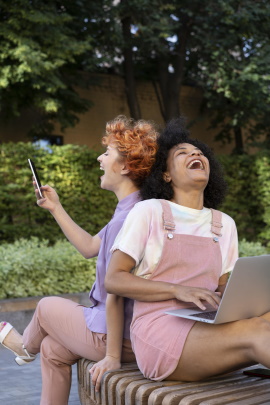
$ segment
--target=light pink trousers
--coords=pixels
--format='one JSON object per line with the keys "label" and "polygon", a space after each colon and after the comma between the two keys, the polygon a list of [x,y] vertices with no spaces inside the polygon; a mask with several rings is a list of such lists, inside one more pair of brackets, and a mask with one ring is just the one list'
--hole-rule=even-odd
{"label": "light pink trousers", "polygon": [[[83,357],[95,361],[99,361],[105,356],[106,348],[106,334],[91,332],[86,325],[82,306],[70,300],[58,297],[47,297],[40,300],[31,321],[25,330],[23,336],[23,343],[29,352],[35,354],[40,352],[42,377],[42,384],[41,405],[67,405],[70,391],[71,381],[71,366]],[[129,340],[124,339],[123,344],[122,361],[127,362],[136,361]]]}

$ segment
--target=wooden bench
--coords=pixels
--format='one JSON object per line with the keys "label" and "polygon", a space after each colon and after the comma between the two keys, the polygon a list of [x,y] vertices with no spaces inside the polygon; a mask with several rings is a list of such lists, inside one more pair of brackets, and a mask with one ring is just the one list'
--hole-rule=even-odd
{"label": "wooden bench", "polygon": [[[78,363],[78,388],[80,400],[82,405],[186,405],[213,405],[230,404],[241,405],[270,404],[270,379],[264,379],[256,377],[245,376],[242,370],[232,373],[200,382],[192,383],[169,381],[155,382],[144,378],[135,363],[127,363],[123,364],[121,369],[105,373],[102,382],[100,393],[96,393],[91,382],[91,376],[89,371],[95,363],[85,359],[81,359]],[[258,365],[250,368],[260,367]]]}

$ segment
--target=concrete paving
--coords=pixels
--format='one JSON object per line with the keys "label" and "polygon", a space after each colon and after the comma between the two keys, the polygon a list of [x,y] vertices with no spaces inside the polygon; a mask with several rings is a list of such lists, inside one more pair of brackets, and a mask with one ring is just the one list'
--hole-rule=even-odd
{"label": "concrete paving", "polygon": [[[42,387],[40,364],[39,354],[36,360],[25,366],[18,366],[15,362],[13,353],[5,348],[0,343],[0,405],[40,405],[41,385]],[[15,326],[19,333],[23,333],[23,331],[31,319],[37,303],[42,297],[30,297],[26,298],[0,300],[0,321],[5,320]],[[81,405],[79,398],[77,386],[77,365],[72,366],[72,385],[68,405]],[[79,293],[77,294],[65,294],[61,296],[70,299],[88,307],[89,303],[88,293]]]}
{"label": "concrete paving", "polygon": [[[40,405],[41,385],[41,380],[40,361],[39,357],[29,365],[19,366],[15,363],[13,353],[0,345],[0,405]],[[72,384],[70,396],[68,404],[71,405],[80,405],[77,387],[77,365],[72,366]]]}
{"label": "concrete paving", "polygon": [[[38,355],[36,360],[29,365],[19,366],[15,363],[13,353],[6,349],[0,343],[0,405],[40,405],[41,387],[42,383],[41,379],[40,360]],[[23,333],[23,331],[31,319],[37,303],[42,297],[31,297],[27,298],[0,300],[0,321],[5,320],[15,326],[19,333]],[[80,405],[77,386],[77,365],[72,366],[72,385],[68,405]],[[88,293],[79,293],[77,294],[67,294],[61,296],[73,300],[88,307],[89,303]]]}

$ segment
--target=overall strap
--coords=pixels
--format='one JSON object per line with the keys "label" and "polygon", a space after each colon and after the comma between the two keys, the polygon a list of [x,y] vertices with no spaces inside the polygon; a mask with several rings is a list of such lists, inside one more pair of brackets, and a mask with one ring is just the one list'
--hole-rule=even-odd
{"label": "overall strap", "polygon": [[[173,236],[172,233],[175,231],[175,225],[171,210],[170,206],[167,200],[159,199],[161,200],[159,200],[162,206],[163,212],[163,225],[164,229],[168,232],[168,236],[168,237],[170,240]],[[170,235],[172,235],[172,236],[169,236]]]}
{"label": "overall strap", "polygon": [[212,209],[211,210],[212,214],[211,231],[212,233],[218,237],[220,237],[222,236],[221,231],[222,226],[223,228],[222,221],[222,213],[219,211]]}

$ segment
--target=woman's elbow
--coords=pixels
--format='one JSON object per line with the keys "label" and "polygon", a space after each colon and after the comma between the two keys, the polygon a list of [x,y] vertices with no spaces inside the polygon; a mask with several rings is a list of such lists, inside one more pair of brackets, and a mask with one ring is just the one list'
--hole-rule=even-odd
{"label": "woman's elbow", "polygon": [[113,278],[112,276],[111,278],[111,276],[107,274],[105,278],[104,284],[105,286],[105,290],[106,288],[107,293],[111,294],[115,294],[117,293],[115,288],[115,284]]}

